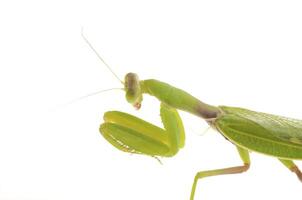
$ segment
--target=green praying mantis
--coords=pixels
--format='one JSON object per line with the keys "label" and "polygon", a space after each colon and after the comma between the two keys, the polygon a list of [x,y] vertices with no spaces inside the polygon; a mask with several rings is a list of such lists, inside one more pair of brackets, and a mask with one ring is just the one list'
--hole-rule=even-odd
{"label": "green praying mantis", "polygon": [[243,165],[233,167],[197,172],[193,181],[190,198],[190,200],[193,200],[198,181],[206,177],[229,174],[235,174],[244,172],[248,170],[250,166],[250,161],[249,152],[252,151],[275,157],[291,171],[295,173],[302,183],[302,173],[292,160],[302,160],[302,120],[293,119],[285,117],[259,112],[237,107],[219,106],[214,106],[204,103],[188,93],[180,89],[163,82],[154,79],[144,80],[139,80],[138,75],[134,73],[127,73],[123,82],[118,77],[104,61],[84,35],[82,34],[83,38],[100,59],[107,67],[119,80],[123,85],[127,102],[131,104],[134,108],[139,109],[143,100],[143,95],[147,94],[156,98],[161,102],[160,107],[160,116],[163,124],[163,128],[154,125],[148,122],[129,114],[118,111],[109,111],[104,114],[104,121],[100,126],[99,130],[105,139],[117,149],[125,152],[145,155],[154,157],[158,156],[163,157],[172,157],[185,145],[185,135],[184,126],[177,110],[181,110],[192,114],[203,119],[215,130],[236,146]]}

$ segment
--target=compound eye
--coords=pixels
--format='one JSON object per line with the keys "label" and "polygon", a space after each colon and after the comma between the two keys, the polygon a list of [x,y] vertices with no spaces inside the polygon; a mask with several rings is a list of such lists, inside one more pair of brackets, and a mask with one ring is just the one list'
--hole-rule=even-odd
{"label": "compound eye", "polygon": [[140,107],[140,104],[142,100],[142,95],[140,86],[140,82],[138,77],[137,74],[133,73],[128,73],[125,77],[125,85],[126,97],[127,101],[131,104],[137,109],[141,108]]}

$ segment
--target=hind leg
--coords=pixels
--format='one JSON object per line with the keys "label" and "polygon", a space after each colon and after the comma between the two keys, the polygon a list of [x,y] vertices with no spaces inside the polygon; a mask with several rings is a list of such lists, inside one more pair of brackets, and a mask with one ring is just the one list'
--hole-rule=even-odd
{"label": "hind leg", "polygon": [[296,174],[300,181],[302,182],[302,173],[296,164],[291,160],[279,159],[281,162],[282,163],[289,169]]}
{"label": "hind leg", "polygon": [[190,200],[193,200],[195,195],[195,192],[198,180],[207,177],[221,175],[231,174],[235,174],[244,172],[248,170],[250,165],[250,161],[249,154],[248,150],[243,149],[237,146],[237,149],[242,160],[244,164],[242,166],[238,166],[234,167],[220,169],[205,171],[198,172],[195,177],[192,188],[191,193]]}

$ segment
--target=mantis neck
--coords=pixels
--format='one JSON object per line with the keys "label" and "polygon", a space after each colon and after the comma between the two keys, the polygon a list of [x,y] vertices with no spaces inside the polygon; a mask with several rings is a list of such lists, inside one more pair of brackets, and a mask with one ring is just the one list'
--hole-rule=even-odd
{"label": "mantis neck", "polygon": [[182,110],[188,112],[192,114],[200,117],[206,120],[216,119],[221,112],[218,107],[212,106],[204,103],[183,90],[176,88],[166,83],[158,81],[153,79],[146,80],[140,81],[141,88],[143,93],[146,93],[157,98],[160,101],[176,109]]}

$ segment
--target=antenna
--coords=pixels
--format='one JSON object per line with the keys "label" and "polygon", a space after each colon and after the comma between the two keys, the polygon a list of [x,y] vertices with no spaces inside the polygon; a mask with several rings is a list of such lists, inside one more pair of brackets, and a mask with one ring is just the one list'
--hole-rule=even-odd
{"label": "antenna", "polygon": [[89,41],[85,36],[84,34],[83,27],[81,29],[81,35],[84,40],[93,51],[100,60],[110,71],[124,86],[124,83],[116,74],[112,69],[104,60],[95,49]]}
{"label": "antenna", "polygon": [[111,89],[107,89],[98,91],[91,93],[88,94],[77,98],[70,101],[66,103],[58,105],[54,108],[55,110],[59,108],[65,107],[66,106],[77,102],[84,99],[89,97],[94,96],[101,93],[114,90],[123,90],[123,88],[109,88]]}
{"label": "antenna", "polygon": [[81,100],[89,97],[94,96],[101,93],[114,90],[123,90],[123,88],[109,88],[111,89],[107,89],[98,91],[82,96],[75,99],[67,103],[68,104],[74,103]]}

